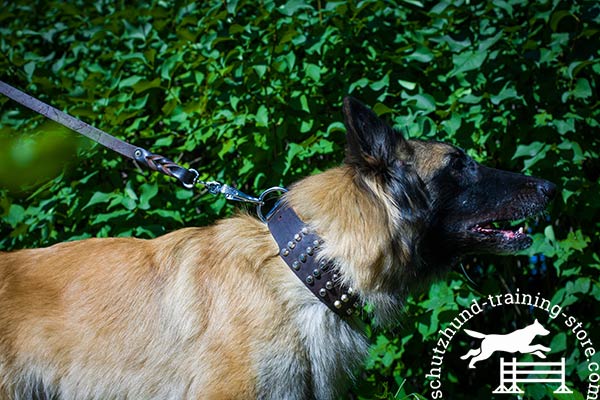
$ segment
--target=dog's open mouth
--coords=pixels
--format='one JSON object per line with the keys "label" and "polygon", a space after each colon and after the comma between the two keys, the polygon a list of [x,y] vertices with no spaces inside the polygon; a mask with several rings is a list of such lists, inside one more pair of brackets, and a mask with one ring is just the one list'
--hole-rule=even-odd
{"label": "dog's open mouth", "polygon": [[511,226],[510,221],[487,221],[478,223],[469,228],[469,232],[479,241],[494,245],[500,251],[517,251],[522,250],[528,247],[532,244],[532,240],[530,236],[526,234],[524,226]]}

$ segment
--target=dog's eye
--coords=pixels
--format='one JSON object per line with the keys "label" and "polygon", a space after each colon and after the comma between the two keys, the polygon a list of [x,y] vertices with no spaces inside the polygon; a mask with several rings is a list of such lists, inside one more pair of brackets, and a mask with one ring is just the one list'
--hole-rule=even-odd
{"label": "dog's eye", "polygon": [[451,168],[457,171],[461,171],[464,169],[466,165],[463,159],[458,157],[454,157],[451,161]]}

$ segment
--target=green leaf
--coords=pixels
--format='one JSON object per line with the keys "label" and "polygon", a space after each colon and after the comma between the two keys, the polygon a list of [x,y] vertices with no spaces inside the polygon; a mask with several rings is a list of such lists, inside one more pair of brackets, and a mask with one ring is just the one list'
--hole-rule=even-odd
{"label": "green leaf", "polygon": [[191,199],[194,195],[194,191],[182,188],[177,188],[175,191],[175,195],[178,200],[186,200]]}
{"label": "green leaf", "polygon": [[416,61],[422,63],[428,63],[432,61],[434,57],[433,53],[426,47],[421,45],[418,45],[415,51],[406,57],[407,62],[408,61]]}
{"label": "green leaf", "polygon": [[108,213],[101,213],[96,215],[90,223],[92,225],[98,225],[103,224],[107,222],[115,220],[115,219],[122,220],[122,217],[126,216],[131,215],[131,211],[126,209],[124,210],[118,210]]}
{"label": "green leaf", "polygon": [[258,76],[260,78],[261,78],[265,75],[267,68],[267,66],[265,65],[255,65],[252,67]]}
{"label": "green leaf", "polygon": [[552,226],[550,225],[544,229],[544,234],[548,240],[549,240],[552,242],[556,242],[556,239],[554,231]]}
{"label": "green leaf", "polygon": [[445,131],[450,134],[452,135],[456,133],[460,128],[462,124],[462,119],[459,113],[452,113],[451,118],[442,122],[442,126],[443,126]]}
{"label": "green leaf", "polygon": [[369,86],[375,91],[379,91],[385,88],[389,87],[389,74],[386,74],[383,78],[378,81],[372,82]]}
{"label": "green leaf", "polygon": [[160,87],[161,82],[160,78],[155,78],[154,80],[150,81],[145,80],[141,80],[132,86],[133,90],[137,93],[140,93],[147,90],[154,88]]}
{"label": "green leaf", "polygon": [[154,145],[156,147],[169,147],[172,145],[173,141],[173,136],[168,136],[166,137],[165,137],[157,139]]}
{"label": "green leaf", "polygon": [[23,221],[25,213],[25,208],[17,204],[11,204],[8,214],[5,218],[5,221],[11,225],[14,228],[20,223]]}
{"label": "green leaf", "polygon": [[181,51],[171,56],[165,61],[161,64],[160,69],[160,76],[164,79],[170,81],[175,69],[179,64],[183,58],[185,52]]}
{"label": "green leaf", "polygon": [[267,107],[263,105],[261,105],[257,111],[256,116],[256,118],[257,126],[262,127],[268,127],[269,123],[269,115]]}
{"label": "green leaf", "polygon": [[175,221],[183,225],[183,221],[180,212],[176,210],[153,209],[146,212],[150,215],[156,215],[166,219],[170,219]]}
{"label": "green leaf", "polygon": [[228,13],[231,14],[235,14],[236,12],[238,1],[239,0],[227,0],[226,4]]}
{"label": "green leaf", "polygon": [[82,209],[83,210],[96,204],[105,203],[111,200],[116,196],[112,193],[94,192],[94,193],[88,202]]}
{"label": "green leaf", "polygon": [[349,89],[348,92],[352,94],[357,87],[362,88],[366,87],[368,85],[369,81],[368,79],[363,77],[354,82],[349,85]]}
{"label": "green leaf", "polygon": [[513,159],[521,157],[531,157],[524,161],[524,168],[528,169],[539,161],[545,158],[546,155],[551,148],[550,144],[546,144],[541,142],[534,142],[528,145],[519,145],[514,155],[513,154]]}
{"label": "green leaf", "polygon": [[398,82],[402,87],[408,90],[413,90],[415,89],[417,85],[416,83],[403,80],[400,80],[399,78]]}
{"label": "green leaf", "polygon": [[423,2],[416,0],[401,0],[401,2],[414,6],[421,8],[424,8],[424,6]]}
{"label": "green leaf", "polygon": [[321,74],[320,69],[317,65],[308,63],[310,64],[306,64],[305,68],[306,74],[309,77],[315,82],[320,82],[321,78]]}
{"label": "green leaf", "polygon": [[588,80],[584,78],[579,78],[576,82],[575,88],[574,88],[573,92],[572,92],[575,98],[585,99],[591,96],[592,96],[592,90]]}
{"label": "green leaf", "polygon": [[295,14],[301,10],[312,9],[311,5],[307,4],[305,0],[287,0],[286,4],[282,5],[278,8],[279,12],[287,16],[291,16]]}
{"label": "green leaf", "polygon": [[457,55],[453,55],[452,60],[454,65],[454,69],[450,74],[451,77],[466,72],[478,69],[482,66],[487,57],[487,51],[466,51]]}
{"label": "green leaf", "polygon": [[133,210],[136,208],[137,204],[135,199],[128,197],[125,196],[121,198],[121,205],[128,210],[132,211]]}
{"label": "green leaf", "polygon": [[550,26],[552,30],[556,32],[558,30],[558,26],[561,21],[562,20],[566,17],[567,17],[571,16],[571,12],[567,10],[560,10],[552,14],[550,21]]}
{"label": "green leaf", "polygon": [[139,203],[138,207],[143,210],[147,210],[151,207],[149,202],[157,195],[158,191],[158,187],[156,183],[149,184],[145,184],[141,185],[140,189],[141,193],[139,199]]}
{"label": "green leaf", "polygon": [[118,86],[120,90],[121,89],[129,87],[132,87],[144,78],[141,76],[134,75],[120,81]]}
{"label": "green leaf", "polygon": [[571,118],[570,118],[566,120],[555,120],[554,119],[553,124],[561,135],[563,135],[569,132],[575,132],[575,120]]}
{"label": "green leaf", "polygon": [[407,100],[407,104],[411,105],[420,110],[424,111],[425,113],[429,113],[436,110],[436,104],[435,100],[431,95],[427,94],[423,94],[409,95],[403,92],[401,96],[402,98]]}
{"label": "green leaf", "polygon": [[24,71],[30,81],[36,69],[36,65],[35,62],[32,61],[24,65]]}
{"label": "green leaf", "polygon": [[301,107],[302,110],[308,113],[310,113],[310,108],[308,100],[306,96],[307,95],[302,94],[300,97],[300,101]]}
{"label": "green leaf", "polygon": [[379,116],[390,113],[393,113],[394,111],[393,109],[389,107],[382,103],[376,103],[373,107],[373,111]]}
{"label": "green leaf", "polygon": [[505,85],[497,95],[493,95],[489,98],[494,105],[499,105],[502,101],[510,99],[517,99],[521,98],[513,87],[511,82],[507,82]]}

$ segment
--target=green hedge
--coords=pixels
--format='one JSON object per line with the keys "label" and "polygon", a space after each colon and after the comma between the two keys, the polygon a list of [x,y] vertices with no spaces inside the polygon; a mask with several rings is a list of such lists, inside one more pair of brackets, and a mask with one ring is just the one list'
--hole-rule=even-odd
{"label": "green hedge", "polygon": [[[350,93],[386,117],[409,137],[449,141],[466,149],[469,154],[488,165],[542,176],[560,185],[560,195],[546,216],[530,223],[535,245],[521,256],[468,259],[444,281],[408,300],[404,322],[392,331],[369,331],[373,338],[372,354],[349,397],[396,399],[431,395],[426,377],[438,333],[472,298],[520,290],[540,294],[576,314],[600,352],[599,218],[600,204],[599,93],[600,6],[595,1],[477,1],[365,0],[361,1],[249,0],[187,2],[168,0],[133,5],[105,0],[93,2],[17,1],[3,2],[0,17],[0,78],[106,131],[199,170],[201,178],[223,180],[253,195],[272,185],[284,185],[337,164],[343,159],[344,131],[340,109],[342,97]],[[204,193],[185,191],[168,178],[137,169],[132,163],[2,98],[0,124],[0,250],[33,247],[88,237],[121,236],[153,237],[184,226],[204,225],[230,214],[236,206]],[[465,353],[469,342],[462,336],[443,363],[445,399],[490,398],[498,379],[496,367],[474,373],[457,356]],[[573,398],[586,398],[589,372],[574,333],[557,322],[547,321],[553,333],[552,357],[566,356],[568,384],[577,391]],[[532,314],[547,319],[539,311],[516,306],[514,312],[487,313],[468,327],[488,333],[494,326],[506,332],[531,322]],[[530,384],[524,398],[552,398],[553,385]]]}

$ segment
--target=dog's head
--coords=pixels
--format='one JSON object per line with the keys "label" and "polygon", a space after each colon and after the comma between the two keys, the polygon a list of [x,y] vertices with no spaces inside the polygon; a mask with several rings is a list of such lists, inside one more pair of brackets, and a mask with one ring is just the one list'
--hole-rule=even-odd
{"label": "dog's head", "polygon": [[374,114],[371,110],[352,98],[346,98],[343,107],[348,141],[346,161],[357,172],[356,177],[366,189],[378,186],[380,194],[376,194],[380,201],[397,210],[396,220],[388,222],[394,224],[399,245],[407,246],[427,264],[437,267],[455,263],[462,255],[476,253],[508,254],[524,249],[531,245],[532,241],[522,228],[509,226],[511,221],[520,220],[541,213],[555,194],[555,185],[545,180],[491,168],[480,165],[458,148],[444,143],[407,140]]}

